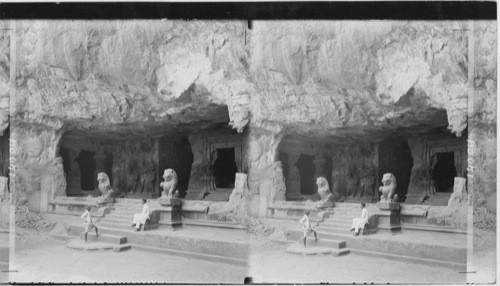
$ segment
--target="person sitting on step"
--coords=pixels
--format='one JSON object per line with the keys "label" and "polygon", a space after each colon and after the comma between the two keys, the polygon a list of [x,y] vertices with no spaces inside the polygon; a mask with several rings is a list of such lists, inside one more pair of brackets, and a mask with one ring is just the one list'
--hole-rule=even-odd
{"label": "person sitting on step", "polygon": [[317,233],[310,223],[309,216],[310,212],[307,210],[306,210],[304,215],[300,220],[301,225],[302,223],[303,229],[303,243],[305,248],[306,246],[306,239],[307,237],[311,232],[314,233],[315,241],[317,241]]}
{"label": "person sitting on step", "polygon": [[365,224],[369,223],[368,222],[368,214],[365,203],[361,203],[362,210],[360,218],[354,218],[353,221],[351,231],[355,231],[355,236],[359,235],[359,230],[364,228]]}
{"label": "person sitting on step", "polygon": [[93,228],[95,228],[96,236],[96,237],[100,236],[98,234],[98,228],[95,221],[92,218],[90,213],[91,207],[89,206],[85,209],[87,210],[83,213],[81,217],[84,221],[84,238],[86,243],[88,242],[87,240],[88,232]]}
{"label": "person sitting on step", "polygon": [[143,208],[141,213],[134,214],[133,223],[132,222],[132,227],[136,226],[136,231],[140,231],[142,225],[145,225],[146,222],[149,218],[149,207],[146,203],[147,201],[148,200],[144,199],[142,201],[143,204]]}

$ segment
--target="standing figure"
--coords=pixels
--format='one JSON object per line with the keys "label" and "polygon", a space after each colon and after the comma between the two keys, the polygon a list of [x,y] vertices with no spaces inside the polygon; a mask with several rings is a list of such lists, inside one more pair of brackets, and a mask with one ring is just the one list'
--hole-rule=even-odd
{"label": "standing figure", "polygon": [[95,221],[93,220],[92,219],[90,212],[91,208],[89,205],[86,209],[86,210],[82,215],[81,217],[84,221],[84,238],[86,243],[87,243],[87,239],[88,233],[92,228],[95,228],[96,236],[97,238],[98,236],[98,228],[96,225]]}
{"label": "standing figure", "polygon": [[317,241],[317,234],[315,230],[311,225],[310,223],[309,216],[310,212],[307,210],[306,210],[304,215],[300,221],[303,227],[303,243],[305,248],[306,246],[306,239],[307,237],[311,232],[314,233],[315,241]]}
{"label": "standing figure", "polygon": [[136,231],[140,231],[142,225],[145,225],[146,222],[149,218],[149,207],[146,203],[147,200],[145,199],[142,200],[143,206],[143,208],[141,213],[134,214],[133,223],[132,222],[132,227],[136,226]]}
{"label": "standing figure", "polygon": [[364,228],[365,224],[369,223],[368,222],[368,214],[365,203],[361,203],[362,210],[360,218],[354,218],[353,221],[351,231],[355,231],[355,236],[359,235],[359,230]]}

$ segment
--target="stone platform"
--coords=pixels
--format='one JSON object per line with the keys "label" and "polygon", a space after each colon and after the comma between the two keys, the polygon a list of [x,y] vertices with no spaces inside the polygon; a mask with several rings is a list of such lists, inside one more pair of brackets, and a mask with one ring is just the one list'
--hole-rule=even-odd
{"label": "stone platform", "polygon": [[[351,252],[371,256],[384,257],[395,260],[420,263],[427,265],[443,266],[461,270],[465,269],[467,258],[466,233],[447,225],[436,225],[432,220],[427,218],[427,212],[434,206],[412,206],[402,205],[401,219],[403,223],[400,231],[392,232],[382,228],[379,222],[378,226],[375,219],[373,221],[374,232],[363,231],[359,236],[355,236],[350,230],[352,225],[352,219],[360,216],[361,208],[358,204],[342,203],[336,203],[332,212],[327,213],[316,227],[320,241],[328,240],[337,241],[344,241]],[[299,218],[290,216],[287,220],[275,217],[268,218],[269,223],[286,228],[286,240],[280,244],[300,241],[302,234],[302,230],[297,222]],[[381,210],[374,204],[367,204],[366,207],[371,218],[380,218]],[[408,227],[404,222],[405,217],[419,220],[411,221],[419,224]]]}
{"label": "stone platform", "polygon": [[304,214],[306,210],[310,212],[309,219],[313,222],[317,222],[322,221],[324,217],[327,217],[329,213],[333,213],[333,208],[316,208],[317,202],[305,202],[283,201],[277,201],[267,207],[267,217],[274,218],[296,220],[300,219]]}
{"label": "stone platform", "polygon": [[7,229],[0,228],[0,271],[3,270],[8,270],[9,268],[9,254],[10,250],[9,243],[9,230]]}
{"label": "stone platform", "polygon": [[310,244],[305,247],[304,247],[302,243],[298,242],[297,242],[286,247],[285,251],[288,253],[303,255],[329,255],[338,256],[345,255],[350,253],[350,250],[343,248],[345,249],[336,249],[329,247],[323,246],[319,246],[314,244]]}
{"label": "stone platform", "polygon": [[127,250],[131,248],[131,244],[122,244],[124,245],[115,244],[107,242],[95,241],[90,241],[90,240],[86,243],[83,239],[79,238],[76,238],[68,242],[67,247],[74,249],[83,250],[94,250],[92,251],[101,250],[107,250],[122,251]]}

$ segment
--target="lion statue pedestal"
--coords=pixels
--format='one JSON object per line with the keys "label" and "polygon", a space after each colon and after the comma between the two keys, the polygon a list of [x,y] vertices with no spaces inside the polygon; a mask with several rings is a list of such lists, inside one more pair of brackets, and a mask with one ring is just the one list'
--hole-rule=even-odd
{"label": "lion statue pedestal", "polygon": [[161,198],[175,198],[179,197],[179,191],[175,188],[177,187],[178,179],[176,172],[172,169],[165,169],[164,172],[163,176],[164,182],[160,182],[160,186],[163,190],[161,194]]}
{"label": "lion statue pedestal", "polygon": [[105,173],[101,172],[99,173],[98,174],[97,179],[99,183],[98,187],[101,193],[101,197],[100,195],[97,200],[97,204],[101,204],[114,203],[115,201],[115,197],[114,199],[115,192],[112,187],[111,187],[109,178],[107,174]]}
{"label": "lion statue pedestal", "polygon": [[177,228],[182,226],[181,209],[182,202],[179,196],[179,191],[175,188],[177,187],[178,179],[176,172],[172,169],[165,169],[163,177],[165,181],[160,183],[160,187],[164,189],[163,190],[161,197],[156,200],[161,207],[152,213],[152,222],[159,224],[160,223],[163,225],[167,225],[173,228]]}
{"label": "lion statue pedestal", "polygon": [[321,199],[315,206],[317,208],[332,208],[334,203],[333,202],[333,195],[330,191],[328,181],[323,177],[318,177],[316,183],[316,184],[318,188],[318,194],[320,195]]}
{"label": "lion statue pedestal", "polygon": [[382,179],[381,181],[383,185],[379,188],[379,190],[382,194],[380,198],[380,202],[393,202],[393,197],[397,187],[397,183],[396,179],[394,175],[390,173],[385,173],[387,174],[384,174]]}

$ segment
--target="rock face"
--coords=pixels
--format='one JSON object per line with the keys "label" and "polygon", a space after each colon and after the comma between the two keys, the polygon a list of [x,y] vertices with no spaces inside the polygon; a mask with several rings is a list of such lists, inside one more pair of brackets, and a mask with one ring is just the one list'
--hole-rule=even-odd
{"label": "rock face", "polygon": [[[41,171],[51,166],[57,170],[58,143],[63,133],[70,131],[122,139],[158,136],[180,132],[189,135],[193,151],[191,177],[205,167],[201,161],[202,141],[196,138],[199,130],[208,130],[227,124],[243,134],[243,172],[248,173],[249,195],[250,208],[265,214],[264,202],[285,199],[286,184],[283,178],[283,166],[278,160],[278,146],[284,136],[332,137],[344,140],[382,141],[395,136],[416,137],[434,130],[448,130],[456,136],[467,136],[475,139],[474,161],[487,163],[476,165],[473,184],[484,194],[496,193],[495,163],[496,85],[496,22],[475,22],[471,34],[467,22],[315,21],[254,21],[252,30],[247,29],[246,22],[232,21],[177,21],[69,22],[17,21],[15,39],[0,33],[0,88],[8,83],[9,68],[15,64],[15,119],[17,129],[10,132],[18,141],[21,149],[16,155],[20,171],[16,183],[23,192],[39,191]],[[469,69],[474,71],[473,109],[468,111]],[[357,182],[364,187],[363,195],[374,196],[372,182]],[[5,129],[2,112],[5,93],[0,93],[0,130]],[[470,62],[469,40],[474,33],[474,63]],[[414,165],[425,164],[412,153]],[[9,52],[15,40],[15,57]],[[360,166],[369,169],[369,159]]]}
{"label": "rock face", "polygon": [[5,129],[9,126],[10,97],[10,90],[9,86],[10,80],[10,34],[8,29],[6,23],[0,22],[0,88],[0,137],[4,134]]}

